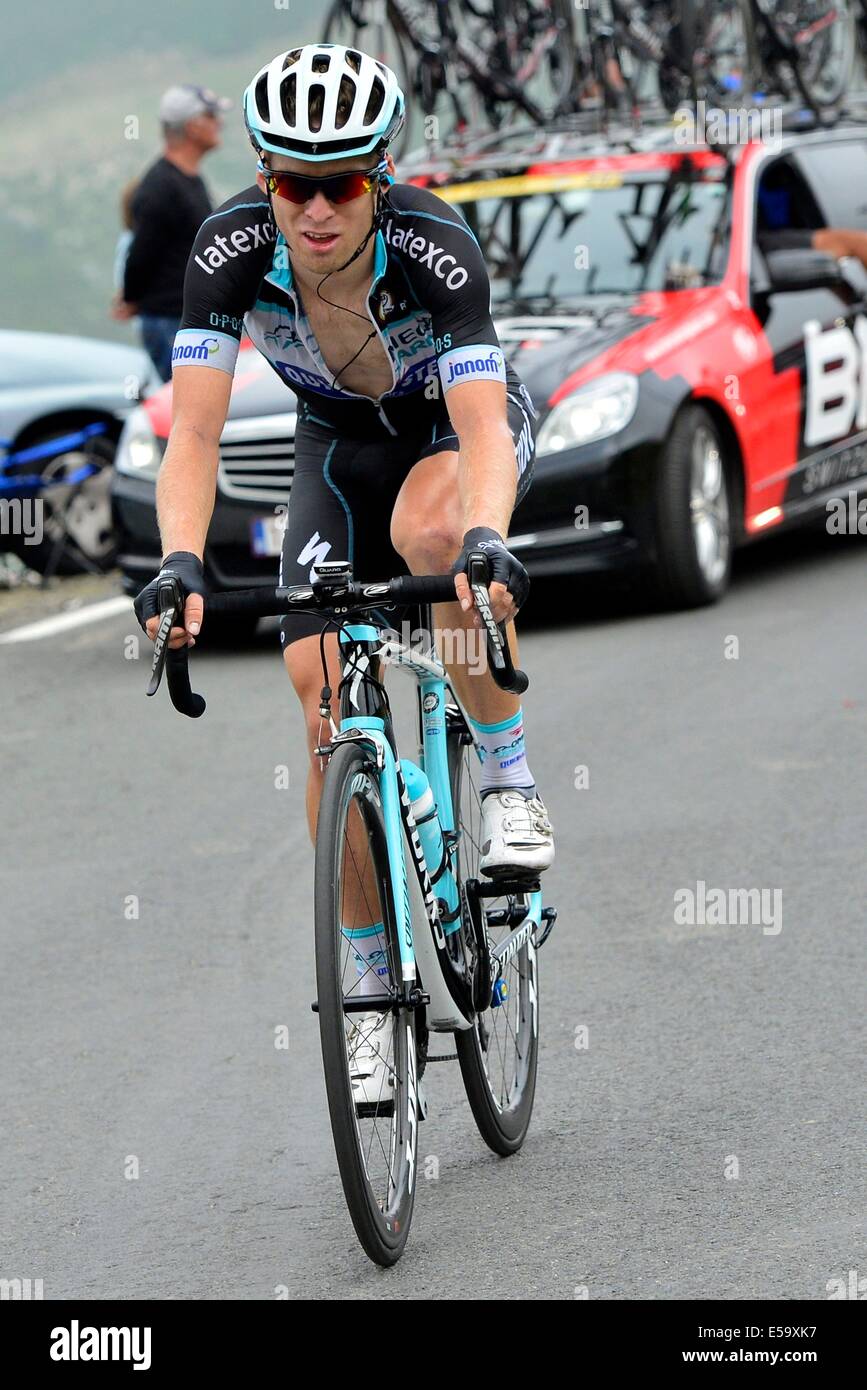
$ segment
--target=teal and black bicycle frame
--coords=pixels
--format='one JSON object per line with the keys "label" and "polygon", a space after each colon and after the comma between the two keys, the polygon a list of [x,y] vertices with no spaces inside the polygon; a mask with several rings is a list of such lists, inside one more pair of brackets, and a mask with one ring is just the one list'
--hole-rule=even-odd
{"label": "teal and black bicycle frame", "polygon": [[[453,1031],[471,1028],[478,1007],[490,1007],[490,980],[486,989],[488,1000],[480,1000],[463,951],[449,948],[449,938],[471,917],[478,934],[485,914],[471,910],[466,884],[457,885],[456,858],[460,829],[456,827],[448,752],[449,742],[460,740],[482,757],[472,726],[435,651],[413,648],[370,623],[355,622],[343,624],[339,636],[343,669],[339,726],[331,744],[352,740],[368,744],[375,763],[385,825],[390,877],[404,996],[421,986],[426,997],[426,1024],[431,1031]],[[387,699],[380,683],[384,666],[400,667],[416,679],[419,714],[418,763],[399,758]],[[521,912],[519,926],[498,949],[491,971],[494,977],[540,928],[543,916],[541,891],[527,893],[527,910]],[[422,837],[412,809],[418,788],[429,782],[439,826],[429,825]],[[441,845],[440,863],[428,863],[423,845]],[[485,896],[502,896],[508,889],[481,888]]]}

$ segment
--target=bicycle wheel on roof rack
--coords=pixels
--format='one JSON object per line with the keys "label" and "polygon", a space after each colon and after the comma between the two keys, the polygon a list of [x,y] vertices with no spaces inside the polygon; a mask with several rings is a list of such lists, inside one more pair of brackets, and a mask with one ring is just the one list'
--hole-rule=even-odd
{"label": "bicycle wheel on roof rack", "polygon": [[668,43],[678,55],[678,62],[661,62],[658,71],[659,95],[667,109],[672,111],[697,99],[722,107],[741,103],[757,89],[760,71],[750,8],[743,0],[714,0],[713,4],[701,3],[697,0],[672,0],[669,5],[653,5],[650,16],[651,26],[663,40],[668,26]]}
{"label": "bicycle wheel on roof rack", "polygon": [[[325,21],[323,41],[356,48],[383,63],[394,71],[405,96],[412,86],[412,72],[408,61],[407,44],[401,27],[395,20],[389,0],[334,0]],[[412,117],[408,111],[408,119],[403,129],[391,143],[390,149],[395,158],[406,148]]]}
{"label": "bicycle wheel on roof rack", "polygon": [[576,65],[576,44],[572,0],[495,0],[493,18],[495,38],[494,52],[502,68],[548,120],[572,110]]}
{"label": "bicycle wheel on roof rack", "polygon": [[791,44],[797,56],[796,66],[792,74],[794,80],[791,96],[802,95],[809,104],[819,108],[833,107],[843,98],[851,78],[855,44],[853,0],[758,0],[761,8],[784,42]]}

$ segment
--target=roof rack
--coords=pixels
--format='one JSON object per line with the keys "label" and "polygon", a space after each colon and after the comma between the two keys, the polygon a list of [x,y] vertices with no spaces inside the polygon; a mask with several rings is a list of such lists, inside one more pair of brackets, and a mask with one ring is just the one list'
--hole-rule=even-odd
{"label": "roof rack", "polygon": [[[643,104],[635,120],[592,109],[560,117],[543,126],[524,124],[501,128],[469,130],[445,144],[424,143],[399,157],[401,177],[467,174],[479,169],[520,170],[529,164],[608,154],[648,153],[672,148],[678,123],[690,117],[705,128],[695,130],[692,138],[675,141],[683,153],[710,149],[728,159],[736,158],[747,143],[739,118],[741,112],[778,117],[780,134],[814,131],[867,122],[867,91],[848,94],[844,107],[819,114],[795,101],[701,109],[684,103],[673,116],[662,104]],[[726,138],[720,138],[708,127],[707,114],[719,110],[729,116]]]}
{"label": "roof rack", "polygon": [[447,145],[427,143],[402,154],[399,161],[401,175],[410,176],[414,173],[447,173],[483,164],[518,168],[532,161],[544,161],[586,155],[593,151],[604,153],[626,153],[666,146],[672,139],[672,118],[663,107],[650,113],[644,112],[642,123],[637,126],[623,117],[604,123],[598,111],[585,111],[553,121],[545,126],[523,125],[494,130],[468,131]]}

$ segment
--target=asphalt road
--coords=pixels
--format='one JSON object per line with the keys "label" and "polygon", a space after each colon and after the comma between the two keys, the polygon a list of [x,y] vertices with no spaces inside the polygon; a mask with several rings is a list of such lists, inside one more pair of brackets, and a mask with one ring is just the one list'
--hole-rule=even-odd
{"label": "asphalt road", "polygon": [[[374,1269],[357,1246],[339,1188],[326,1113],[315,1017],[311,912],[312,853],[303,824],[301,730],[272,635],[232,654],[197,653],[196,677],[211,706],[197,725],[144,698],[145,662],[124,658],[133,620],[123,615],[37,643],[0,646],[3,697],[0,898],[2,918],[2,1276],[40,1278],[52,1298],[289,1298],[827,1298],[829,1280],[867,1269],[863,1135],[867,610],[863,543],[818,535],[771,543],[741,563],[731,596],[717,609],[678,615],[644,613],[587,585],[537,586],[523,636],[530,760],[557,829],[558,857],[545,886],[561,917],[540,959],[543,1039],[534,1126],[520,1156],[497,1160],[477,1137],[455,1064],[428,1072],[430,1115],[421,1130],[421,1156],[438,1158],[439,1177],[421,1181],[408,1251],[393,1271]],[[781,915],[772,926],[679,924],[674,895],[702,881],[714,888],[781,890]],[[286,764],[290,789],[275,788],[275,768]],[[278,1026],[289,1027],[290,1049],[274,1047]],[[589,788],[575,789],[578,766],[589,768]]]}

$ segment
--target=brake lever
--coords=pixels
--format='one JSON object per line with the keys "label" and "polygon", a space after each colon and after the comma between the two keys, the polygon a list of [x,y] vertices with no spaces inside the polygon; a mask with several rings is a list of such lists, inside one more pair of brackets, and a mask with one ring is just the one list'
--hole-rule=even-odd
{"label": "brake lever", "polygon": [[178,712],[195,719],[202,715],[206,707],[205,699],[191,690],[189,674],[189,654],[187,646],[172,650],[169,646],[170,633],[174,626],[183,626],[184,603],[178,579],[173,576],[166,576],[159,579],[157,594],[161,618],[154,645],[154,656],[151,679],[147,689],[147,696],[153,696],[159,688],[165,670],[167,674],[169,693],[173,705]]}
{"label": "brake lever", "polygon": [[494,620],[490,606],[490,598],[487,586],[489,574],[489,565],[487,557],[483,551],[474,551],[468,557],[467,576],[475,604],[486,630],[489,659],[493,668],[491,673],[497,685],[510,692],[521,695],[528,688],[529,680],[525,673],[513,666],[507,643],[505,624],[499,624]]}
{"label": "brake lever", "polygon": [[160,579],[158,585],[158,600],[160,615],[160,623],[154,642],[153,662],[150,681],[146,692],[149,697],[155,695],[161,683],[169,651],[169,636],[178,616],[183,610],[183,604],[179,581],[175,577],[167,576]]}

